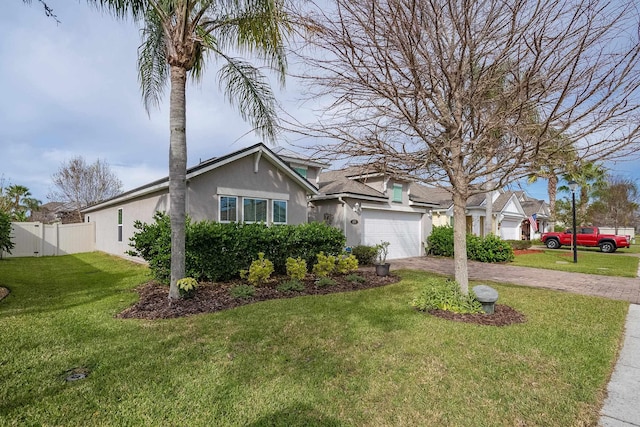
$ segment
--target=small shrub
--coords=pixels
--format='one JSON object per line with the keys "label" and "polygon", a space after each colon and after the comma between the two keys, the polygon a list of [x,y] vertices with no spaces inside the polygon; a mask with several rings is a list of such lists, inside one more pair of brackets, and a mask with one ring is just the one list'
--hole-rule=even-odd
{"label": "small shrub", "polygon": [[432,229],[431,235],[427,239],[428,252],[433,255],[440,256],[451,257],[454,255],[453,228],[449,226],[437,226]]}
{"label": "small shrub", "polygon": [[350,274],[345,277],[346,280],[350,282],[359,283],[363,283],[367,281],[365,278],[357,274]]}
{"label": "small shrub", "polygon": [[0,259],[2,256],[2,251],[6,251],[7,253],[11,254],[11,249],[14,249],[14,244],[11,240],[11,233],[12,229],[11,222],[11,216],[3,212],[0,212]]}
{"label": "small shrub", "polygon": [[360,245],[352,247],[352,255],[355,256],[360,266],[361,265],[373,265],[375,261],[377,254],[377,249],[375,246]]}
{"label": "small shrub", "polygon": [[231,296],[235,299],[245,299],[253,297],[255,295],[256,289],[253,285],[236,285],[229,290]]}
{"label": "small shrub", "polygon": [[335,280],[332,279],[328,277],[320,277],[320,278],[316,280],[315,285],[321,288],[329,286],[332,286],[336,284]]}
{"label": "small shrub", "polygon": [[322,278],[327,277],[335,271],[336,265],[336,257],[332,255],[325,256],[324,252],[317,253],[317,263],[313,267],[313,272],[317,277]]}
{"label": "small shrub", "polygon": [[376,256],[375,263],[378,264],[384,264],[386,263],[386,259],[388,255],[388,248],[390,244],[390,243],[385,241],[381,241],[381,243],[375,246],[376,250]]}
{"label": "small shrub", "polygon": [[183,278],[177,281],[177,285],[179,293],[182,298],[191,298],[195,293],[199,284],[197,280],[193,278],[187,277],[188,278]]}
{"label": "small shrub", "polygon": [[297,280],[299,281],[304,279],[307,273],[307,264],[305,260],[300,258],[296,258],[288,257],[286,261],[286,274],[293,280]]}
{"label": "small shrub", "polygon": [[475,295],[470,291],[469,295],[462,294],[458,283],[449,279],[437,278],[430,278],[423,289],[418,296],[411,301],[411,305],[421,311],[428,311],[432,309],[439,309],[462,314],[479,313],[483,313],[481,304],[475,299]]}
{"label": "small shrub", "polygon": [[482,250],[474,259],[483,262],[509,262],[514,260],[514,254],[513,249],[509,243],[497,236],[490,234],[480,241]]}
{"label": "small shrub", "polygon": [[241,277],[246,280],[251,284],[255,286],[261,285],[267,282],[274,271],[273,263],[269,260],[264,258],[264,253],[260,252],[258,255],[258,259],[253,261],[248,271],[245,270],[241,271]]}
{"label": "small shrub", "polygon": [[277,290],[282,292],[295,291],[300,292],[298,291],[303,291],[305,289],[305,285],[300,280],[296,279],[290,279],[292,280],[285,281],[281,283],[277,286]]}
{"label": "small shrub", "polygon": [[348,274],[358,270],[358,262],[357,258],[353,255],[343,256],[339,257],[337,261],[336,270],[339,274]]}
{"label": "small shrub", "polygon": [[529,249],[532,245],[532,241],[528,240],[507,240],[506,242],[515,250],[524,250]]}

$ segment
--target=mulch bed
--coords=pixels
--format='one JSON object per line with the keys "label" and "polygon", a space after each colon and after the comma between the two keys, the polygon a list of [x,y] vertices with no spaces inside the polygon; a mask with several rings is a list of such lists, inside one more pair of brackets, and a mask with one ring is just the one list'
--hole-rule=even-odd
{"label": "mulch bed", "polygon": [[[275,279],[272,283],[257,288],[254,297],[241,299],[233,298],[229,292],[232,287],[246,283],[241,281],[235,281],[220,283],[202,283],[192,298],[168,302],[168,286],[150,282],[137,287],[135,291],[141,296],[138,302],[117,315],[118,318],[156,319],[176,318],[205,313],[210,313],[229,309],[266,300],[296,297],[306,295],[321,295],[342,292],[348,292],[378,287],[398,282],[400,278],[394,275],[384,277],[377,276],[374,271],[361,270],[357,273],[366,279],[364,283],[346,281],[345,276],[334,277],[335,285],[320,287],[316,286],[314,279],[310,278],[304,281],[306,288],[302,291],[289,291],[283,292],[276,289],[279,279]],[[469,315],[458,314],[439,310],[434,310],[431,314],[442,318],[484,325],[503,326],[515,323],[521,323],[525,321],[524,316],[507,306],[497,304],[494,315],[477,314]]]}

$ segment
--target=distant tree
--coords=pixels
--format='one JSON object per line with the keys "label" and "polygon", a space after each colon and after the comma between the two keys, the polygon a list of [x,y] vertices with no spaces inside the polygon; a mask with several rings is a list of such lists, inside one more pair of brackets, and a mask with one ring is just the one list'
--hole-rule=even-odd
{"label": "distant tree", "polygon": [[[636,34],[627,29],[638,24],[633,0],[577,0],[573,1],[501,0],[468,1],[450,0],[424,1],[384,0],[325,0],[305,14],[307,50],[300,49],[307,64],[303,77],[310,87],[308,100],[320,104],[319,115],[298,128],[302,134],[319,138],[322,142],[317,148],[331,156],[373,165],[405,179],[437,184],[451,192],[454,216],[455,278],[464,293],[468,291],[465,208],[469,196],[494,190],[530,174],[533,160],[545,149],[547,156],[575,147],[576,157],[596,159],[626,154],[639,139],[638,104],[640,48]],[[566,136],[559,141],[549,129]]]}
{"label": "distant tree", "polygon": [[603,165],[596,162],[588,161],[580,161],[568,166],[568,172],[563,175],[563,179],[566,183],[558,189],[566,194],[571,192],[567,182],[574,181],[579,185],[576,204],[577,216],[582,219],[580,223],[587,221],[587,209],[593,196],[607,185],[607,170]]}
{"label": "distant tree", "polygon": [[[549,202],[550,216],[550,227],[554,229],[556,218],[556,203],[559,179],[563,174],[567,173],[569,166],[577,161],[577,153],[574,148],[566,144],[563,140],[564,137],[556,132],[557,143],[551,142],[548,146],[542,147],[534,158],[532,163],[531,172],[528,177],[528,183],[535,183],[539,179],[543,179],[547,180],[547,193]],[[566,147],[559,151],[558,147]]]}
{"label": "distant tree", "polygon": [[10,235],[12,229],[11,226],[11,219],[10,215],[4,212],[0,212],[0,258],[2,258],[2,252],[5,251],[10,254],[12,249],[14,248],[14,244],[11,240]]}
{"label": "distant tree", "polygon": [[98,159],[92,164],[88,164],[82,156],[78,156],[66,162],[63,162],[57,172],[52,175],[52,181],[55,187],[47,197],[51,200],[72,203],[77,215],[77,223],[82,221],[81,208],[115,197],[122,192],[122,183],[110,168],[109,164]]}
{"label": "distant tree", "polygon": [[5,201],[0,204],[9,208],[4,211],[9,214],[12,221],[27,221],[31,212],[38,210],[41,204],[41,202],[33,197],[29,189],[25,186],[13,184],[5,188],[3,197]]}
{"label": "distant tree", "polygon": [[640,196],[637,184],[634,180],[615,175],[609,175],[606,180],[606,184],[600,189],[595,192],[594,196],[595,200],[589,207],[587,211],[587,215],[593,225],[608,226],[613,226],[617,235],[619,227],[624,227],[635,226],[639,204]]}

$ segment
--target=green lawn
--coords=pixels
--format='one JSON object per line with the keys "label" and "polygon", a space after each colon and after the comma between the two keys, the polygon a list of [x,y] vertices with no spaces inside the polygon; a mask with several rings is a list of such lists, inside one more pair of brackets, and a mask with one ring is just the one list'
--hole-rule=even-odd
{"label": "green lawn", "polygon": [[[268,301],[218,313],[164,321],[119,320],[112,317],[137,299],[131,288],[147,279],[145,268],[97,253],[73,256],[0,260],[0,284],[11,288],[11,294],[0,303],[0,425],[90,425],[379,426],[399,425],[496,426],[530,425],[549,426],[595,425],[621,339],[628,303],[509,285],[496,285],[502,302],[527,315],[527,323],[500,328],[451,322],[414,311],[408,304],[428,274],[403,271],[401,283],[359,292]],[[85,380],[65,383],[64,376],[75,367],[91,371]]]}
{"label": "green lawn", "polygon": [[599,252],[597,248],[579,248],[578,253],[578,262],[573,264],[573,253],[571,249],[562,248],[557,250],[545,250],[540,253],[535,253],[516,255],[513,265],[546,269],[602,275],[626,277],[637,277],[639,257],[634,256],[624,255],[623,250],[610,254]]}

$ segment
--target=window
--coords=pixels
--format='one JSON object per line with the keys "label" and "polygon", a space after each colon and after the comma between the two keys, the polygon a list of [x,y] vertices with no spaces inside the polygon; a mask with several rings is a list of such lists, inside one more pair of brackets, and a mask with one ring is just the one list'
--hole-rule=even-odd
{"label": "window", "polygon": [[305,167],[293,167],[294,170],[305,179],[307,178],[307,168]]}
{"label": "window", "polygon": [[393,184],[393,196],[392,201],[395,202],[402,202],[402,188],[403,190],[402,184]]}
{"label": "window", "polygon": [[246,222],[267,222],[267,199],[257,199],[243,198],[243,220]]}
{"label": "window", "polygon": [[287,220],[287,202],[285,201],[273,200],[272,219],[273,224],[286,224]]}
{"label": "window", "polygon": [[118,242],[122,242],[123,240],[123,212],[121,207],[117,212],[117,224],[118,232],[117,230],[118,236]]}
{"label": "window", "polygon": [[221,196],[220,198],[219,221],[222,222],[237,222],[237,197]]}

